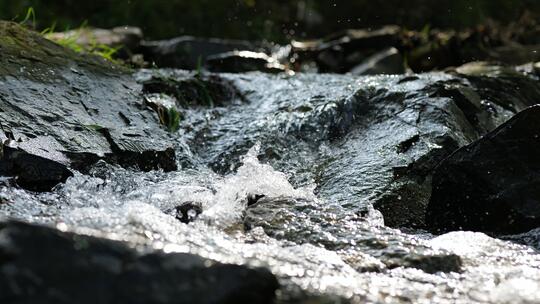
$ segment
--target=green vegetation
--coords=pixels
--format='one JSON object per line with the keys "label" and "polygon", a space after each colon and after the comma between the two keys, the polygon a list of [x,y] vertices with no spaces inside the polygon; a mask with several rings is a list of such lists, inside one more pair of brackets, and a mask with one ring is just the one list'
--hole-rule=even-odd
{"label": "green vegetation", "polygon": [[[45,37],[57,43],[78,53],[83,53],[96,55],[110,61],[115,61],[113,57],[118,51],[121,47],[114,48],[104,44],[97,43],[95,38],[91,37],[91,34],[84,24],[79,28],[63,35],[56,39],[54,35],[54,28],[51,26],[52,30],[47,29],[47,30],[44,34]],[[83,32],[87,31],[86,35],[90,38],[89,44],[84,44],[80,42],[80,38]]]}
{"label": "green vegetation", "polygon": [[174,107],[172,107],[168,109],[164,108],[159,108],[158,114],[159,116],[160,121],[166,128],[169,132],[173,133],[178,131],[180,127],[181,115]]}
{"label": "green vegetation", "polygon": [[197,92],[198,91],[201,96],[202,100],[202,104],[203,104],[211,108],[213,108],[215,104],[213,99],[204,81],[199,77],[195,77],[194,85],[195,84],[198,88]]}
{"label": "green vegetation", "polygon": [[20,23],[21,24],[26,24],[32,17],[32,27],[35,27],[36,23],[36,19],[35,12],[33,8],[34,7],[29,7],[27,10],[25,17]]}
{"label": "green vegetation", "polygon": [[197,90],[200,94],[203,100],[203,104],[207,105],[208,107],[213,108],[214,106],[214,102],[208,89],[203,79],[202,59],[199,55],[197,62],[197,65],[194,79],[194,83],[198,88],[198,90]]}
{"label": "green vegetation", "polygon": [[[87,21],[85,21],[76,29],[68,32],[68,27],[62,35],[56,35],[55,29],[56,29],[57,22],[53,21],[51,26],[47,27],[40,32],[44,37],[57,43],[78,53],[82,53],[96,55],[110,61],[115,62],[114,56],[121,47],[114,48],[107,45],[98,43],[92,35],[90,30],[87,26]],[[33,7],[28,7],[25,16],[21,21],[17,22],[22,25],[29,25],[31,28],[36,29],[36,14]],[[88,43],[81,43],[81,37],[83,33],[87,36]],[[17,16],[12,20],[17,20]]]}
{"label": "green vegetation", "polygon": [[0,19],[10,19],[16,15],[24,16],[27,7],[33,7],[39,16],[35,26],[39,30],[49,27],[55,20],[60,28],[74,28],[87,19],[93,26],[107,28],[125,24],[142,27],[146,36],[152,39],[168,38],[184,34],[211,37],[224,37],[253,40],[265,40],[283,42],[291,38],[299,39],[312,37],[317,38],[347,28],[357,28],[376,27],[386,24],[397,24],[412,30],[421,30],[425,23],[430,23],[432,28],[451,28],[458,29],[484,23],[490,19],[506,23],[517,21],[525,10],[538,13],[540,9],[540,0],[388,0],[384,1],[362,0],[301,0],[297,1],[247,0],[106,0],[81,1],[5,0],[0,2]]}

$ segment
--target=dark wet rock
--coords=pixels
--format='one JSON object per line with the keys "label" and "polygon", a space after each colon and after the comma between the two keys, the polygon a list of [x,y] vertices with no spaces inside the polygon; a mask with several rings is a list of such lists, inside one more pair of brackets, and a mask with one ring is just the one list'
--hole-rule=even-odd
{"label": "dark wet rock", "polygon": [[506,64],[513,65],[519,65],[524,64],[528,62],[535,62],[540,60],[540,44],[532,45],[523,45],[515,43],[512,44],[498,47],[493,49],[489,51],[489,55],[488,59],[493,61],[502,62]]}
{"label": "dark wet rock", "polygon": [[471,37],[471,33],[457,33],[454,31],[442,31],[434,29],[426,32],[408,32],[406,41],[403,47],[406,51],[407,63],[410,68],[415,72],[422,72],[435,70],[453,66],[458,66],[465,62],[487,57],[483,49],[478,46],[482,44]]}
{"label": "dark wet rock", "polygon": [[378,29],[373,30],[359,29],[349,29],[342,32],[338,32],[325,38],[324,43],[318,47],[321,49],[325,49],[339,44],[345,50],[372,49],[381,49],[393,46],[399,41],[401,29],[397,26],[389,25]]}
{"label": "dark wet rock", "polygon": [[65,182],[67,178],[74,174],[60,163],[53,160],[32,154],[18,148],[12,148],[8,143],[2,146],[2,161],[0,161],[0,175],[5,176],[16,176],[15,182],[24,188],[35,191],[49,191],[60,182]]}
{"label": "dark wet rock", "polygon": [[238,73],[252,71],[258,71],[272,73],[277,73],[285,71],[284,66],[279,63],[273,58],[264,53],[247,51],[235,51],[226,53],[208,56],[205,63],[205,67],[210,71],[217,72],[223,72]]}
{"label": "dark wet rock", "polygon": [[[421,174],[411,172],[401,173],[404,177],[400,175],[396,175],[396,180],[392,186],[376,200],[373,206],[384,215],[385,225],[392,227],[410,227],[421,228],[425,226],[424,220],[426,205],[429,200],[431,193],[431,189],[429,181],[422,180],[418,181],[410,178]],[[438,157],[429,156],[436,160]]]}
{"label": "dark wet rock", "polygon": [[347,72],[353,67],[359,64],[373,54],[384,49],[400,45],[400,28],[396,26],[387,26],[380,29],[370,31],[363,29],[352,29],[336,33],[320,41],[308,43],[302,43],[296,42],[292,44],[293,50],[292,49],[293,56],[301,62],[312,60],[316,62],[320,70],[324,72]]}
{"label": "dark wet rock", "polygon": [[434,231],[464,230],[483,231],[499,233],[511,233],[524,232],[540,226],[540,124],[540,106],[533,106],[517,114],[507,122],[475,142],[458,150],[440,164],[433,175],[433,192],[427,209],[426,220],[428,226]]}
{"label": "dark wet rock", "polygon": [[524,44],[519,43],[514,39],[508,39],[507,35],[503,29],[480,26],[475,28],[463,30],[458,32],[451,30],[445,31],[434,29],[427,31],[417,32],[407,31],[401,49],[407,52],[407,62],[414,72],[430,71],[460,65],[464,63],[479,60],[497,62],[510,65],[518,65],[533,61],[539,60],[539,46],[537,42],[529,41]]}
{"label": "dark wet rock", "polygon": [[[528,107],[539,103],[538,98],[540,91],[537,80],[534,75],[528,74],[511,67],[491,64],[484,62],[470,63],[456,69],[456,72],[462,75],[475,87],[478,94],[484,107],[491,108],[491,111],[497,111],[497,107],[507,109],[515,113]],[[498,87],[506,89],[503,90],[494,89]],[[499,126],[503,121],[498,121]]]}
{"label": "dark wet rock", "polygon": [[536,76],[536,77],[540,77],[540,61],[538,62],[533,62],[529,63],[516,67],[517,70],[523,73],[524,73]]}
{"label": "dark wet rock", "polygon": [[247,198],[247,205],[248,207],[255,204],[256,203],[261,199],[265,197],[267,195],[261,194],[249,194]]}
{"label": "dark wet rock", "polygon": [[529,231],[523,233],[507,235],[499,235],[498,238],[500,239],[509,241],[531,247],[540,252],[540,228],[536,228]]}
{"label": "dark wet rock", "polygon": [[404,59],[396,48],[393,47],[379,52],[366,59],[363,63],[353,68],[350,73],[354,75],[364,75],[387,74],[404,74],[406,71],[404,65]]}
{"label": "dark wet rock", "polygon": [[46,34],[45,37],[56,42],[71,41],[82,47],[88,52],[105,47],[110,48],[117,49],[117,51],[114,55],[119,58],[127,59],[134,54],[138,53],[143,34],[140,28],[128,26],[123,26],[110,29],[106,29],[86,27],[74,30],[63,32],[58,32]]}
{"label": "dark wet rock", "polygon": [[[380,271],[382,266],[389,269],[400,267],[408,267],[420,269],[428,273],[443,272],[459,272],[461,268],[461,259],[457,255],[442,251],[433,250],[425,245],[412,243],[407,238],[393,230],[382,226],[374,228],[362,223],[361,216],[348,214],[338,207],[322,206],[315,202],[307,200],[288,197],[263,197],[247,208],[244,220],[245,228],[249,230],[255,227],[262,227],[266,234],[274,238],[291,241],[299,244],[308,243],[321,245],[330,250],[339,251],[346,261],[350,261],[355,269],[366,271]],[[358,251],[363,252],[362,256],[358,256]]]}
{"label": "dark wet rock", "polygon": [[531,39],[538,32],[538,28],[527,33],[513,33],[518,27],[501,28],[491,25],[485,25],[458,31],[434,29],[427,27],[421,31],[412,31],[394,26],[386,26],[377,30],[363,29],[348,30],[336,33],[324,39],[307,41],[292,41],[290,57],[293,69],[301,71],[314,64],[316,68],[311,70],[326,72],[344,73],[348,72],[368,59],[372,60],[383,55],[388,48],[397,48],[403,55],[408,67],[417,73],[443,69],[458,66],[468,62],[480,60],[495,62],[511,65],[519,65],[540,60],[540,43],[535,39]]}
{"label": "dark wet rock", "polygon": [[0,49],[2,53],[0,71],[0,121],[1,127],[0,138],[5,152],[1,159],[3,173],[18,177],[21,186],[31,189],[47,189],[69,176],[67,167],[83,171],[90,165],[101,159],[144,170],[162,169],[168,171],[176,169],[174,149],[167,142],[167,133],[159,126],[159,122],[154,113],[145,107],[141,94],[141,86],[135,82],[129,71],[97,57],[79,55],[13,23],[1,22],[0,27]]}
{"label": "dark wet rock", "polygon": [[343,33],[339,33],[328,38],[318,47],[317,62],[322,71],[341,72],[349,71],[353,67],[365,60],[377,52],[386,48],[397,46],[399,44],[400,32],[399,27],[393,26],[388,26],[377,30],[371,31],[361,30],[348,30]]}
{"label": "dark wet rock", "polygon": [[5,303],[272,303],[278,286],[276,278],[266,269],[219,263],[189,253],[175,253],[167,254],[160,252],[142,253],[119,242],[65,232],[45,227],[15,222],[0,222],[0,302]]}
{"label": "dark wet rock", "polygon": [[[202,206],[200,203],[196,202],[185,202],[180,205],[174,208],[173,212],[172,210],[173,215],[180,221],[184,223],[188,223],[194,221],[202,212]],[[171,212],[167,212],[167,213],[171,213]]]}
{"label": "dark wet rock", "polygon": [[156,41],[146,41],[142,43],[142,51],[146,60],[153,63],[159,67],[169,67],[174,68],[189,69],[193,70],[202,67],[208,56],[237,51],[256,51],[259,49],[251,43],[244,41],[217,39],[211,39],[199,38],[188,36],[183,36],[168,40]]}
{"label": "dark wet rock", "polygon": [[[143,84],[143,92],[152,97],[159,95],[165,94],[173,98],[166,107],[171,107],[173,103],[179,106],[184,107],[202,106],[207,107],[221,106],[233,103],[238,100],[242,100],[242,96],[231,82],[225,78],[219,76],[219,74],[194,72],[190,73],[186,73],[181,71],[155,72],[147,70],[139,74],[138,81]],[[147,96],[146,101],[153,102]]]}

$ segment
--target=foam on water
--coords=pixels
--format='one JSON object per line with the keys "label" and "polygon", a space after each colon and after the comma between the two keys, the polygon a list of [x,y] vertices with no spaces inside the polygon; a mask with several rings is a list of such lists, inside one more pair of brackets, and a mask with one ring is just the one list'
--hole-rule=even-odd
{"label": "foam on water", "polygon": [[270,165],[261,164],[257,158],[260,148],[260,144],[255,144],[242,159],[243,165],[239,167],[236,173],[228,176],[217,185],[217,190],[215,194],[210,200],[207,210],[203,211],[203,216],[209,218],[226,225],[232,224],[240,219],[242,211],[246,208],[246,199],[248,195],[261,194],[271,197],[287,196],[317,200],[313,193],[313,189],[305,188],[295,189],[288,181],[286,175],[273,169]]}
{"label": "foam on water", "polygon": [[[398,235],[411,244],[428,246],[458,254],[464,261],[463,273],[441,273],[429,274],[417,269],[400,267],[391,269],[382,268],[380,272],[364,272],[355,270],[349,257],[338,251],[327,250],[316,244],[297,244],[268,237],[260,226],[245,232],[239,225],[246,207],[247,194],[263,194],[269,197],[294,197],[313,201],[315,205],[325,205],[313,193],[313,188],[295,188],[290,184],[286,175],[258,161],[259,145],[255,145],[242,159],[242,164],[235,173],[221,176],[207,168],[187,169],[169,173],[157,172],[142,173],[101,164],[92,171],[92,176],[77,174],[51,193],[37,194],[9,187],[0,188],[0,199],[9,203],[0,205],[0,213],[29,221],[54,225],[61,229],[127,241],[133,245],[173,252],[189,252],[220,261],[225,262],[269,267],[283,285],[282,298],[301,296],[300,289],[316,295],[329,294],[347,298],[354,302],[394,303],[412,301],[418,303],[538,303],[540,298],[536,291],[540,280],[540,257],[528,247],[492,238],[481,233],[453,232],[425,241],[423,237]],[[203,212],[195,222],[188,224],[180,223],[168,210],[188,201],[202,202]],[[355,258],[363,257],[378,265],[383,265],[377,259],[361,252],[352,244],[350,251]],[[374,211],[374,220],[362,223],[375,232],[381,224]],[[344,242],[339,235],[333,235],[337,243]],[[352,221],[346,224],[353,229],[356,222]],[[299,218],[305,215],[298,213]]]}

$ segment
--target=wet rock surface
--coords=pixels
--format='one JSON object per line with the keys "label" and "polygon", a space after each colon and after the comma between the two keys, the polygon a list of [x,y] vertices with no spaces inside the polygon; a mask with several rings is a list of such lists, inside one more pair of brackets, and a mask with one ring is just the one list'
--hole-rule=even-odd
{"label": "wet rock surface", "polygon": [[[19,40],[2,40],[5,65],[0,66],[1,82],[3,160],[0,166],[0,174],[17,177],[18,188],[9,177],[0,177],[0,215],[29,223],[44,224],[58,229],[6,221],[0,223],[0,270],[9,284],[0,284],[0,297],[15,297],[22,302],[38,299],[73,302],[92,291],[86,299],[132,303],[221,302],[267,302],[275,299],[279,303],[539,303],[540,259],[535,245],[537,230],[495,239],[485,234],[461,231],[435,236],[423,230],[430,222],[426,215],[439,164],[452,159],[457,150],[476,141],[540,100],[540,85],[533,65],[516,68],[483,63],[468,64],[448,71],[409,75],[360,76],[327,74],[210,73],[204,70],[145,69],[132,74],[91,57],[81,57],[35,37],[36,48],[21,50]],[[334,67],[348,69],[363,60],[355,50],[368,41],[390,48],[401,32],[361,31],[328,38],[320,53],[351,54]],[[97,291],[80,288],[79,281],[87,278],[96,282]],[[175,41],[172,56],[181,48],[183,38]],[[40,170],[27,170],[23,164],[29,160]],[[66,87],[87,85],[72,94]],[[46,77],[41,72],[45,66],[54,72]],[[303,46],[306,52],[312,51],[318,43]],[[352,48],[342,37],[354,38]],[[51,54],[44,62],[41,51]],[[323,61],[330,70],[333,62]]]}
{"label": "wet rock surface", "polygon": [[220,263],[185,253],[165,254],[161,252],[142,253],[119,242],[64,232],[51,228],[15,222],[0,222],[0,302],[5,303],[185,303],[272,303],[278,286],[276,278],[267,270]]}
{"label": "wet rock surface", "polygon": [[134,166],[144,170],[159,169],[176,170],[175,155],[172,145],[166,141],[167,133],[161,129],[153,111],[146,110],[142,101],[141,88],[132,78],[129,71],[92,56],[85,57],[63,48],[43,38],[36,33],[30,33],[15,23],[1,22],[0,27],[0,47],[2,51],[0,74],[0,119],[2,138],[5,152],[1,161],[4,174],[19,177],[22,186],[27,185],[35,190],[50,188],[70,175],[68,168],[84,170],[99,159],[105,159],[128,166]]}
{"label": "wet rock surface", "polygon": [[483,231],[507,234],[527,231],[540,226],[540,178],[538,174],[540,167],[540,130],[538,122],[540,118],[540,106],[534,106],[524,110],[502,125],[477,141],[458,150],[440,164],[435,171],[433,178],[433,189],[426,216],[428,226],[436,231],[463,230]]}
{"label": "wet rock surface", "polygon": [[[357,78],[349,76],[312,75],[274,76],[257,73],[246,76],[206,74],[207,79],[216,79],[233,87],[236,94],[221,107],[205,110],[213,119],[199,115],[199,108],[187,109],[184,123],[191,126],[183,136],[193,151],[216,171],[222,173],[234,171],[243,155],[258,141],[264,149],[259,157],[281,171],[289,172],[295,185],[314,184],[316,194],[353,212],[365,212],[372,204],[384,214],[386,225],[423,227],[426,207],[429,200],[431,188],[431,173],[437,164],[458,148],[476,140],[508,119],[516,112],[534,104],[540,95],[539,85],[535,79],[515,71],[509,76],[474,76],[437,73],[416,76]],[[140,72],[139,77],[145,87],[158,85],[164,79],[182,81],[193,77],[191,73],[176,71],[147,71]],[[511,82],[512,84],[502,93],[498,88]],[[249,123],[245,123],[246,113],[250,113]],[[289,144],[293,138],[296,145]]]}
{"label": "wet rock surface", "polygon": [[[433,250],[421,244],[412,243],[398,232],[385,227],[379,227],[375,230],[363,223],[361,215],[347,215],[345,211],[323,207],[311,201],[286,197],[262,198],[247,208],[244,224],[247,229],[261,226],[268,235],[277,239],[284,239],[298,244],[311,243],[319,244],[330,250],[337,251],[345,257],[353,251],[359,251],[384,265],[381,269],[403,267],[420,269],[428,273],[445,272],[461,272],[461,259],[456,255],[443,251]],[[372,267],[366,267],[369,263],[360,263],[365,271],[373,271]],[[295,215],[299,213],[303,214],[302,218]]]}

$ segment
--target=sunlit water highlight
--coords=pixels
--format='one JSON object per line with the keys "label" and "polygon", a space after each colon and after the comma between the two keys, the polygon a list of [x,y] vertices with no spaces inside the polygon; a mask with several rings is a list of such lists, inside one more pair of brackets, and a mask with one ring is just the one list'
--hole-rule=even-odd
{"label": "sunlit water highlight", "polygon": [[[305,165],[314,155],[304,152],[314,150],[322,161],[334,162],[329,170],[336,174],[359,174],[364,170],[373,170],[389,159],[399,164],[402,160],[386,155],[371,147],[364,147],[367,157],[354,164],[342,162],[323,143],[312,146],[309,140],[288,143],[287,148],[273,166],[256,158],[262,153],[274,153],[272,143],[282,138],[272,137],[250,146],[233,173],[221,174],[206,164],[237,143],[233,134],[241,123],[250,123],[258,129],[270,129],[273,133],[307,134],[317,141],[326,130],[320,126],[325,114],[335,115],[336,103],[327,100],[346,100],[355,93],[355,86],[387,86],[396,91],[416,90],[421,86],[415,81],[397,85],[394,78],[368,78],[357,80],[353,78],[318,75],[319,82],[332,82],[341,89],[327,92],[309,76],[299,79],[287,79],[266,96],[261,89],[250,98],[261,102],[245,105],[261,119],[246,117],[243,109],[227,109],[226,117],[212,131],[178,135],[188,137],[200,136],[205,140],[214,140],[219,149],[200,145],[198,153],[207,155],[205,160],[200,160],[179,140],[178,146],[183,149],[179,159],[189,162],[176,172],[139,172],[102,163],[97,163],[88,175],[77,174],[50,193],[33,193],[11,187],[0,186],[0,199],[8,203],[0,204],[0,214],[28,221],[53,225],[60,229],[126,241],[141,250],[161,249],[167,252],[190,252],[223,262],[269,267],[282,283],[279,298],[283,301],[324,295],[332,301],[341,298],[360,303],[540,303],[540,255],[530,247],[492,238],[482,233],[454,232],[435,237],[425,233],[412,235],[384,226],[380,213],[370,208],[367,217],[361,219],[335,201],[347,201],[355,191],[359,192],[374,185],[359,181],[345,189],[332,184],[317,192]],[[463,260],[462,272],[439,272],[431,274],[412,267],[390,267],[388,256],[418,251],[427,254],[440,252],[457,254]],[[266,227],[255,227],[247,232],[243,220],[247,205],[246,197],[251,194],[263,194],[268,198],[295,198],[300,206],[275,205],[277,216],[265,223]],[[169,211],[184,202],[199,202],[204,212],[193,222],[184,225]],[[194,110],[187,115],[194,126],[213,119],[220,120],[222,108],[208,111]],[[252,86],[264,86],[263,78],[255,75],[252,82],[241,77],[236,78],[248,92]],[[402,129],[383,122],[376,127]],[[344,171],[346,166],[358,166],[360,171]],[[293,98],[305,101],[302,107],[294,103]],[[340,153],[356,153],[345,146]],[[274,168],[295,168],[282,173]],[[366,134],[360,133],[350,135],[361,139]],[[426,76],[442,80],[444,75]],[[309,109],[317,114],[307,114],[303,108]],[[309,98],[301,96],[307,92],[311,94]]]}

